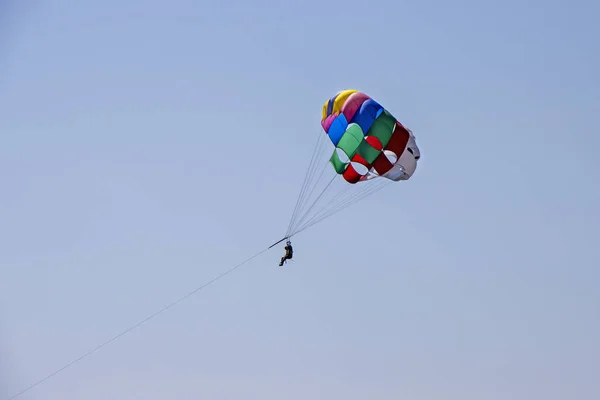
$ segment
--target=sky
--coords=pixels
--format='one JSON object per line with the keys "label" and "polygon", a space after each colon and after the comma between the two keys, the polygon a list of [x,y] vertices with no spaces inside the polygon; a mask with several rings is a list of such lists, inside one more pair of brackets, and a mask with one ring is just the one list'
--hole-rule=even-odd
{"label": "sky", "polygon": [[353,0],[321,2],[151,0],[86,2],[67,0],[17,2],[4,0],[0,16],[0,400],[4,400],[278,240],[286,230],[320,126],[321,105],[339,89],[354,88],[373,96],[415,133],[422,157],[413,179],[395,184],[294,237],[294,261],[278,268],[284,245],[271,249],[152,320],[20,396],[19,400],[191,399],[236,400],[314,399],[501,400],[600,399],[600,300],[599,283],[600,169],[598,164],[600,95],[599,3],[591,1],[400,1],[358,2]]}

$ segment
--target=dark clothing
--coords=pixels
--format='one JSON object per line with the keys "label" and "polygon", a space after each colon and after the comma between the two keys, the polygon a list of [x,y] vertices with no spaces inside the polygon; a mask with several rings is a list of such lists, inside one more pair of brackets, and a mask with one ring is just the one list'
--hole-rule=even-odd
{"label": "dark clothing", "polygon": [[286,245],[285,248],[286,253],[285,254],[281,259],[279,265],[280,266],[282,266],[285,261],[289,259],[292,259],[293,255],[293,249],[291,245]]}

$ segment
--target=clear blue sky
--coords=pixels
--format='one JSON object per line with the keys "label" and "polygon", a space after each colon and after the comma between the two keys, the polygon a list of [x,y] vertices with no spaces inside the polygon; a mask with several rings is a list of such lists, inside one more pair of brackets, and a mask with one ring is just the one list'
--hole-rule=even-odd
{"label": "clear blue sky", "polygon": [[285,232],[319,125],[322,103],[339,89],[356,88],[371,94],[415,132],[423,156],[413,180],[395,185],[363,202],[371,209],[350,208],[294,238],[296,260],[285,268],[276,267],[283,250],[280,245],[154,320],[20,397],[24,400],[188,399],[505,400],[600,399],[599,182],[600,49],[599,5],[591,1],[340,1],[223,1],[56,1],[7,2],[2,10],[0,52],[0,348],[2,400],[275,241]]}

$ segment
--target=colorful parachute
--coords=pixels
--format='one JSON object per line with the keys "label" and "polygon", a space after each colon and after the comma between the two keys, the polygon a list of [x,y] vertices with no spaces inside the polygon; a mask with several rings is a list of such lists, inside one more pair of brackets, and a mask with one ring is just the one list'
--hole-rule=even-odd
{"label": "colorful parachute", "polygon": [[[361,200],[372,195],[390,183],[410,179],[416,169],[420,154],[414,135],[406,128],[386,109],[376,101],[364,93],[356,90],[342,90],[323,104],[321,124],[327,135],[320,131],[317,137],[317,142],[285,236],[288,238],[298,233]],[[329,181],[325,180],[321,189],[317,189],[327,169],[332,175]],[[337,182],[340,191],[333,190]],[[335,147],[331,154],[331,142]],[[323,169],[318,173],[319,165]]]}
{"label": "colorful parachute", "polygon": [[337,173],[342,175],[347,182],[354,183],[380,176],[396,181],[409,179],[415,171],[420,154],[413,133],[407,129],[386,109],[366,94],[356,90],[344,90],[332,97],[323,105],[321,125],[336,148],[331,156],[330,161]]}

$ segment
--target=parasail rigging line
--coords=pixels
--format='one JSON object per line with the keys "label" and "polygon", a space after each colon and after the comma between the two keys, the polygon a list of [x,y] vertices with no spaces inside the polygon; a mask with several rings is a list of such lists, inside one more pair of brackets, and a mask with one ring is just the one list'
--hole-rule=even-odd
{"label": "parasail rigging line", "polygon": [[184,301],[208,286],[236,270],[240,267],[266,252],[270,248],[266,248],[227,270],[181,297],[124,330],[75,359],[42,378],[19,392],[5,400],[13,400],[50,379],[61,372],[74,365],[123,336],[129,333],[140,326]]}
{"label": "parasail rigging line", "polygon": [[[376,174],[371,180],[375,182],[361,182],[354,185],[347,185],[331,167],[329,160],[324,158],[327,153],[327,135],[320,130],[296,201],[285,236],[279,241],[273,244],[273,246],[295,235],[351,206],[365,198],[374,194],[385,187],[391,182],[387,179],[382,180]],[[333,192],[333,187],[342,185],[338,192],[332,196],[328,196]]]}

